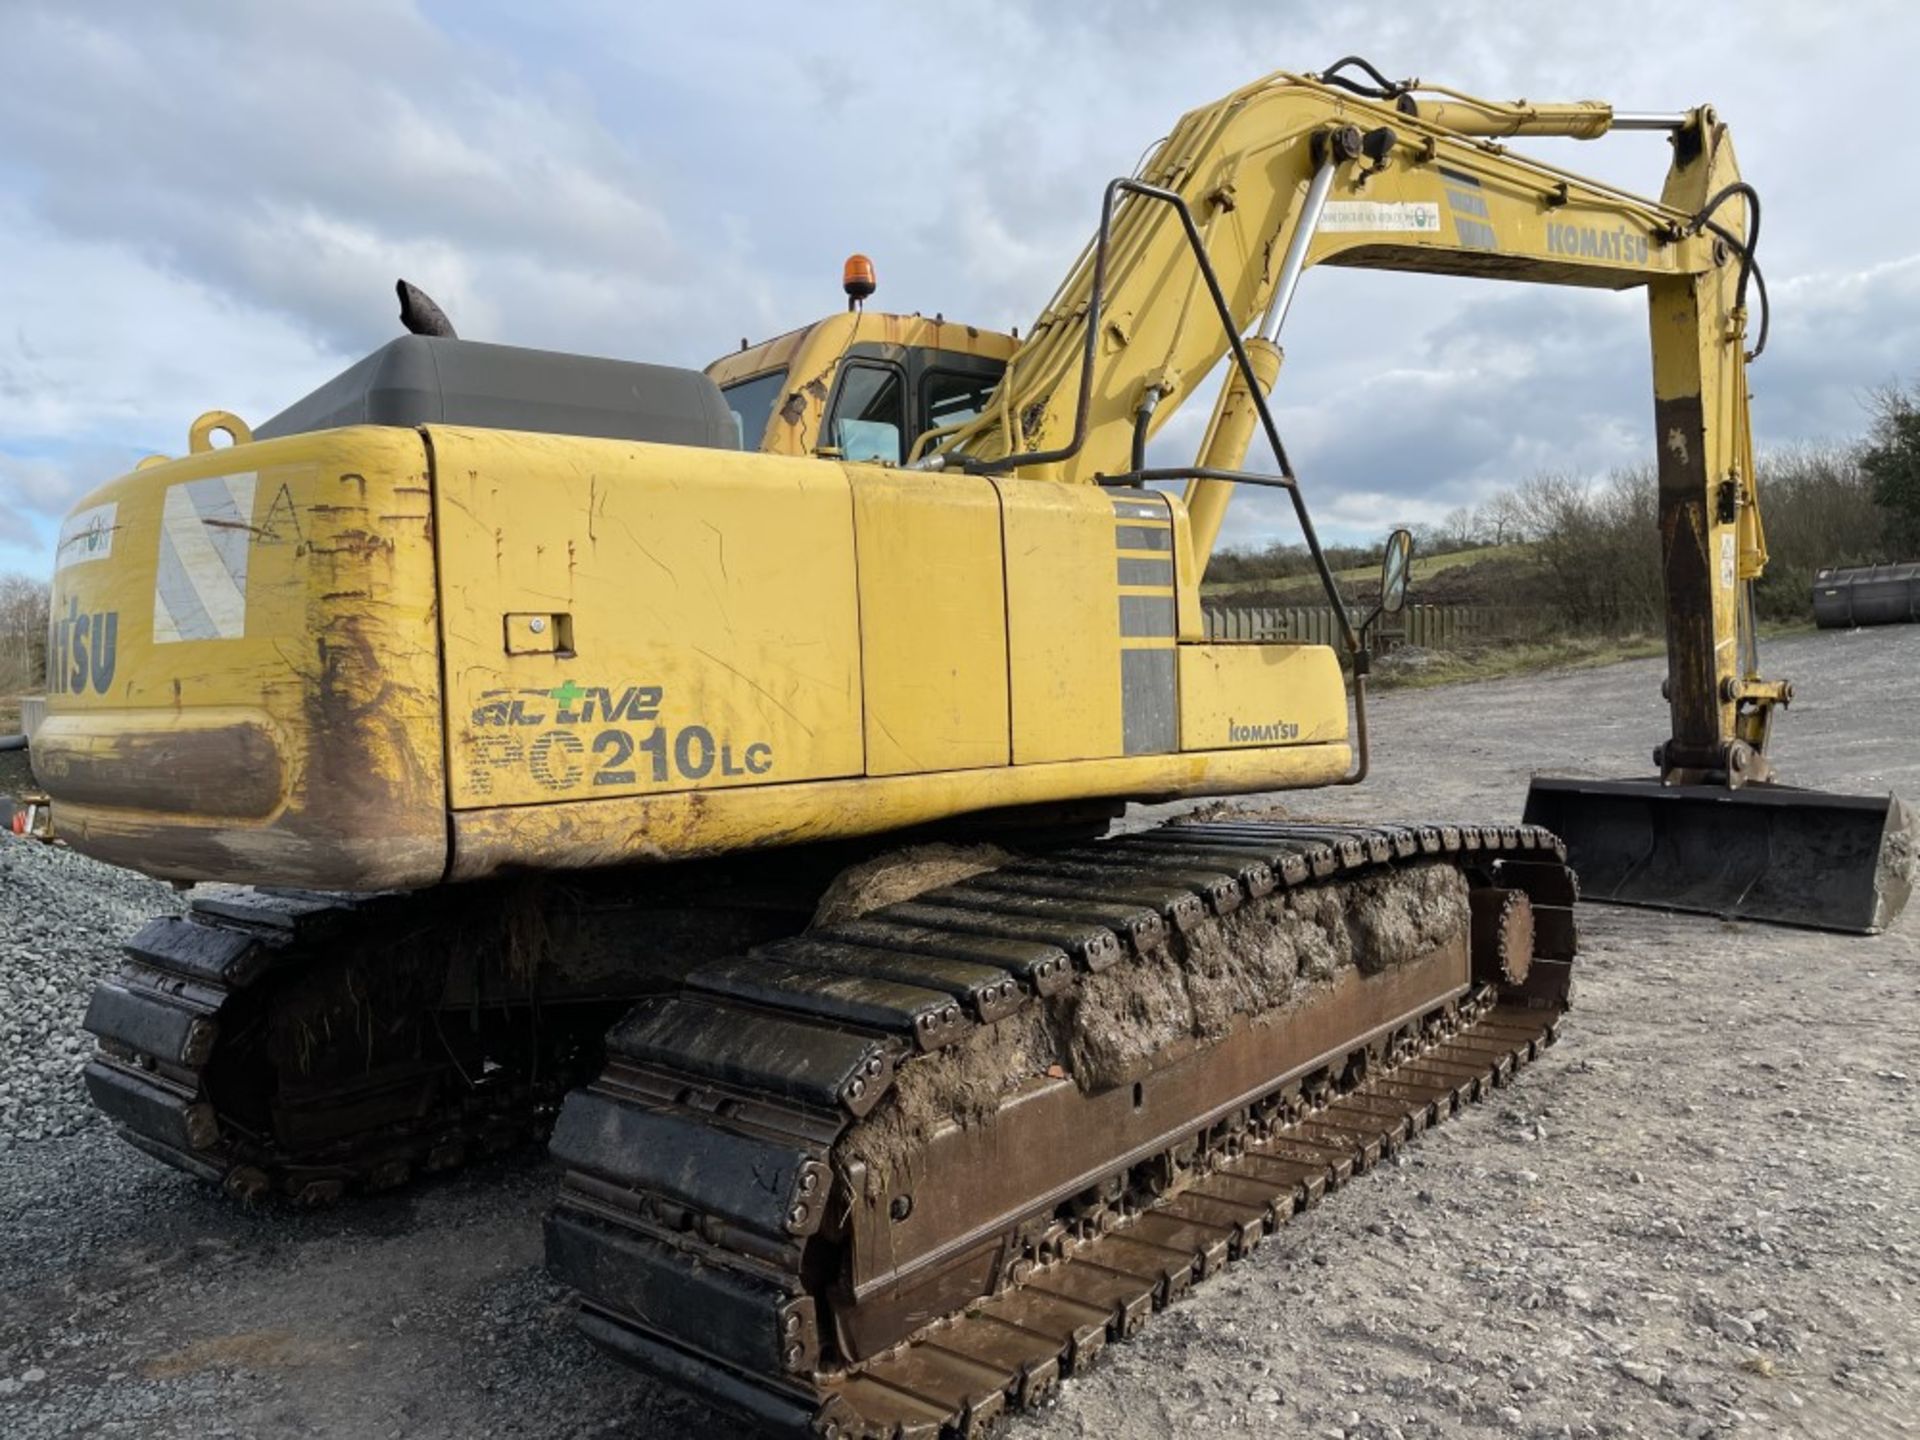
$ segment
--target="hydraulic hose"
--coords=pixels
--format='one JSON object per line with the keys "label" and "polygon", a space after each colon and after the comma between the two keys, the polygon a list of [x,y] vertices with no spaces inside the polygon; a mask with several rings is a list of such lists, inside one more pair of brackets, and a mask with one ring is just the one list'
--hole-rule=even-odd
{"label": "hydraulic hose", "polygon": [[[1759,321],[1754,348],[1747,355],[1748,360],[1756,359],[1764,352],[1770,328],[1770,304],[1763,275],[1758,266],[1755,253],[1761,228],[1761,203],[1757,192],[1749,182],[1736,181],[1720,189],[1690,220],[1685,228],[1689,234],[1705,230],[1728,245],[1741,259],[1741,270],[1736,289],[1736,306],[1745,309],[1749,278],[1753,282],[1759,301]],[[1716,210],[1735,194],[1741,196],[1747,203],[1749,219],[1748,233],[1743,239],[1712,218]]]}

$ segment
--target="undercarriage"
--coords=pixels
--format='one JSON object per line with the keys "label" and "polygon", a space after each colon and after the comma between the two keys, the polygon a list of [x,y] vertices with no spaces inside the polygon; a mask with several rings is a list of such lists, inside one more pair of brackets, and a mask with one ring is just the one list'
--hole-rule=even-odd
{"label": "undercarriage", "polygon": [[1575,884],[1555,838],[1534,827],[1219,822],[1182,823],[1093,843],[1069,838],[1011,855],[978,847],[889,873],[818,908],[828,871],[787,866],[777,886],[742,870],[681,871],[670,884],[616,876],[360,897],[218,889],[140,932],[88,1011],[101,1048],[86,1077],[97,1103],[141,1149],[244,1197],[324,1203],[547,1135],[565,1174],[547,1229],[549,1269],[581,1296],[581,1328],[603,1347],[769,1430],[834,1435],[973,1433],[1011,1406],[1040,1403],[1058,1381],[1322,1196],[1499,1084],[1551,1042],[1570,990]]}

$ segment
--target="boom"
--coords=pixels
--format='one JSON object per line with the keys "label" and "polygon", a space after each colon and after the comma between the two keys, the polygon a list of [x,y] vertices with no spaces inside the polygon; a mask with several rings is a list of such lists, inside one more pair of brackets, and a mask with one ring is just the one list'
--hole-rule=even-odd
{"label": "boom", "polygon": [[[1231,347],[1183,223],[1190,216],[1236,334],[1252,330],[1220,396],[1195,467],[1230,471],[1240,464],[1265,402],[1249,393],[1248,369],[1264,391],[1280,369],[1279,332],[1302,271],[1323,264],[1649,292],[1673,732],[1659,760],[1668,781],[1766,779],[1771,707],[1787,700],[1790,687],[1759,678],[1749,593],[1766,562],[1747,413],[1747,306],[1756,202],[1740,180],[1728,130],[1709,107],[1669,116],[1621,115],[1605,104],[1502,104],[1416,85],[1358,86],[1335,71],[1319,77],[1278,72],[1183,117],[1131,181],[1110,190],[1102,236],[1089,243],[1018,349],[990,410],[970,426],[934,440],[932,463],[1084,483],[1140,469],[1145,442],[1191,394]],[[1620,128],[1668,130],[1674,159],[1658,203],[1507,150],[1501,139],[1517,135],[1594,139]],[[1205,568],[1232,482],[1201,477],[1187,487],[1196,569]],[[1293,471],[1273,432],[1282,475]]]}

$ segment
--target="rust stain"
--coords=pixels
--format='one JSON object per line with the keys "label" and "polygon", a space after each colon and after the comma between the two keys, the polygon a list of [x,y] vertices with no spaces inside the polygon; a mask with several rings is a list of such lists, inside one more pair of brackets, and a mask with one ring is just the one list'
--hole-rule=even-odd
{"label": "rust stain", "polygon": [[329,546],[314,544],[310,547],[314,554],[337,555],[341,554],[371,556],[382,553],[391,554],[394,548],[394,541],[359,529],[346,529],[338,532],[335,537],[337,544]]}
{"label": "rust stain", "polygon": [[339,1348],[286,1331],[258,1331],[199,1339],[177,1350],[148,1361],[140,1368],[144,1377],[151,1380],[178,1379],[213,1368],[271,1370],[340,1363],[346,1356]]}

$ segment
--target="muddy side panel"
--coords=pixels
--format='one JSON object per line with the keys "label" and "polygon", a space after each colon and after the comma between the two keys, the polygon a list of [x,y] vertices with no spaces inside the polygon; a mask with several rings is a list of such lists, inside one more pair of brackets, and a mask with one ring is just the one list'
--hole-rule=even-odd
{"label": "muddy side panel", "polygon": [[218,449],[137,470],[86,497],[64,527],[53,588],[48,715],[32,750],[37,777],[53,797],[60,836],[85,853],[165,878],[371,889],[431,884],[443,875],[446,847],[432,508],[425,452],[416,431],[360,427]]}

